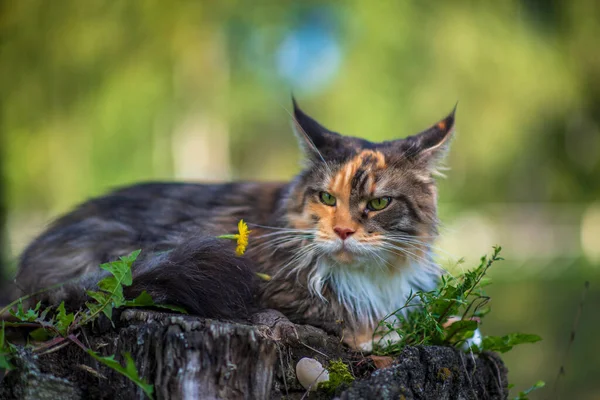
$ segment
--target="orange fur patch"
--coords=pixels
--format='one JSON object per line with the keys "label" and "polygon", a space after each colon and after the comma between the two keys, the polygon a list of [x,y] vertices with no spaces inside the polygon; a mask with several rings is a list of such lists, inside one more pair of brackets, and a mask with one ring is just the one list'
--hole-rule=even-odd
{"label": "orange fur patch", "polygon": [[360,350],[360,345],[364,343],[368,342],[372,340],[374,331],[366,326],[363,326],[360,332],[355,332],[349,329],[344,329],[343,336],[343,342],[351,348],[355,350]]}
{"label": "orange fur patch", "polygon": [[[329,192],[336,197],[337,203],[336,207],[322,207],[318,214],[325,225],[332,228],[338,226],[351,229],[357,231],[360,227],[352,218],[350,211],[350,197],[352,186],[352,180],[358,169],[362,167],[365,162],[372,161],[374,169],[382,169],[386,167],[385,157],[380,151],[364,150],[344,165],[331,181],[329,188]],[[371,176],[371,190],[375,189],[374,180]],[[371,175],[373,171],[367,171]]]}
{"label": "orange fur patch", "polygon": [[364,168],[366,163],[367,170],[366,172],[369,176],[370,183],[368,184],[372,194],[375,189],[375,180],[372,173],[378,170],[383,169],[387,166],[384,155],[380,151],[364,150],[342,166],[338,173],[331,179],[328,190],[336,199],[336,206],[332,207],[324,205],[319,202],[308,203],[305,208],[302,215],[290,217],[290,222],[293,227],[299,229],[308,229],[312,224],[307,216],[312,215],[317,215],[320,219],[322,228],[321,231],[327,237],[333,238],[335,234],[333,230],[334,227],[341,227],[354,230],[357,237],[363,236],[364,232],[362,232],[361,227],[357,222],[353,220],[350,210],[350,196],[352,188],[352,180],[359,168]]}

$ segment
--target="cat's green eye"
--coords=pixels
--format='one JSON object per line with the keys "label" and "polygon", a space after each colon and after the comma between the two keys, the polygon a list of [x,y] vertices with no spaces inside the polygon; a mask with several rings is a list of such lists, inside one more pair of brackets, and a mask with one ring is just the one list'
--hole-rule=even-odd
{"label": "cat's green eye", "polygon": [[319,197],[321,202],[326,205],[331,206],[335,206],[336,204],[336,198],[332,195],[326,192],[320,192]]}
{"label": "cat's green eye", "polygon": [[391,201],[391,197],[380,197],[382,198],[378,198],[370,200],[367,204],[367,208],[372,211],[379,211],[384,209],[389,205]]}

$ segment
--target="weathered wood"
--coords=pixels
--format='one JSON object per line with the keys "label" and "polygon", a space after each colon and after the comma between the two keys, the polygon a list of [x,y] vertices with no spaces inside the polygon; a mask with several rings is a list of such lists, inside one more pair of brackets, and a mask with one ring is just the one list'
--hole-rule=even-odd
{"label": "weathered wood", "polygon": [[[426,399],[502,399],[507,397],[506,368],[495,355],[487,354],[474,358],[455,349],[443,347],[407,348],[391,367],[376,371],[373,362],[359,354],[352,353],[335,338],[312,326],[291,324],[280,312],[272,311],[256,314],[251,324],[207,320],[186,316],[127,309],[120,315],[120,323],[115,329],[88,331],[79,337],[82,342],[105,355],[131,353],[143,378],[155,386],[155,399],[278,399],[301,399],[306,393],[295,377],[295,364],[303,357],[312,357],[324,364],[333,359],[341,359],[349,364],[357,380],[350,388],[339,388],[337,394],[340,399]],[[77,346],[70,345],[53,353],[37,356],[22,352],[19,363],[19,370],[10,372],[0,386],[0,398],[13,399],[49,398],[54,399],[144,399],[144,393],[132,383],[111,369],[99,364]],[[322,393],[311,393],[310,398],[329,398]]]}
{"label": "weathered wood", "polygon": [[465,399],[501,399],[507,397],[507,371],[501,360],[494,353],[484,353],[476,358],[452,348],[431,346],[432,347],[410,347],[405,349],[392,366],[375,372],[367,379],[354,384],[340,395],[340,400],[358,400],[369,398],[384,400],[393,399],[431,399],[442,400]]}

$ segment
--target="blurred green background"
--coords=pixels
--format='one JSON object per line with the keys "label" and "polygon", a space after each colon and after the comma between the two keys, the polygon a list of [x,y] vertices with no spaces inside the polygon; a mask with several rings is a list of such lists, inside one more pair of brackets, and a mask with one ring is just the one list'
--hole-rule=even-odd
{"label": "blurred green background", "polygon": [[492,312],[483,326],[486,334],[502,334],[517,331],[541,334],[543,342],[516,348],[505,357],[515,389],[522,390],[542,378],[549,386],[531,396],[536,399],[554,397],[554,381],[562,362],[585,280],[591,283],[576,339],[566,364],[561,393],[575,399],[600,399],[600,341],[596,339],[600,323],[600,267],[600,2],[595,0],[447,1],[258,1],[136,1],[64,0],[58,1],[10,0],[0,2],[0,137],[6,213],[4,276],[8,281],[14,272],[14,260],[26,244],[54,217],[82,201],[120,185],[151,179],[173,180],[290,179],[298,169],[299,154],[290,127],[291,90],[305,110],[333,130],[373,140],[395,139],[415,133],[444,117],[459,100],[457,133],[449,160],[448,178],[440,182],[440,209],[443,222],[440,261],[449,266],[463,256],[470,267],[495,244],[503,245],[505,261],[493,267]]}

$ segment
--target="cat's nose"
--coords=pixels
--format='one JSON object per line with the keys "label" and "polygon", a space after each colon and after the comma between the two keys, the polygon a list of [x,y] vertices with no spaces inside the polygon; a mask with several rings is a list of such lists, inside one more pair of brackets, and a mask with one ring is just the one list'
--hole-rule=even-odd
{"label": "cat's nose", "polygon": [[349,228],[338,227],[334,227],[334,231],[342,240],[346,240],[348,237],[354,233],[356,231]]}

